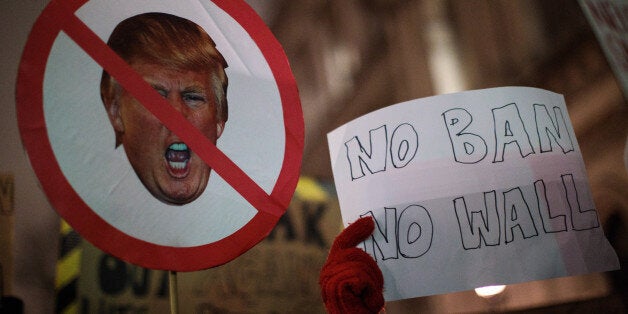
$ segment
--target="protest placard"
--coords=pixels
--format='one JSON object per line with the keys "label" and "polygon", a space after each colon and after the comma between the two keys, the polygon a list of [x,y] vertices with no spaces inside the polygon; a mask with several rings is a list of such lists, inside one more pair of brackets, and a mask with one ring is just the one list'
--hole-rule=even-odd
{"label": "protest placard", "polygon": [[520,87],[503,87],[417,99],[378,110],[339,127],[328,135],[333,173],[345,226],[362,216],[372,216],[377,224],[373,236],[359,245],[376,260],[385,277],[385,299],[392,300],[464,290],[495,284],[505,284],[618,269],[617,257],[604,235],[590,191],[584,164],[562,95],[540,89]]}
{"label": "protest placard", "polygon": [[258,15],[243,1],[182,0],[173,5],[171,1],[148,1],[56,0],[50,2],[33,27],[20,62],[16,91],[17,116],[22,139],[32,165],[51,204],[78,233],[99,248],[129,262],[148,268],[182,271],[192,271],[218,266],[234,259],[259,242],[270,232],[288,206],[298,179],[303,145],[303,121],[297,87],[282,48]]}

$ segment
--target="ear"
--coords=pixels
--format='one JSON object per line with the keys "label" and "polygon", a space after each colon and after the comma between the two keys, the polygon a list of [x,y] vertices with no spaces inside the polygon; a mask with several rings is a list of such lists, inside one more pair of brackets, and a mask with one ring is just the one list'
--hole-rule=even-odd
{"label": "ear", "polygon": [[113,127],[116,132],[124,132],[124,125],[121,118],[120,114],[120,110],[119,103],[117,100],[113,100],[111,104],[108,108],[108,113],[110,121]]}
{"label": "ear", "polygon": [[217,124],[217,129],[216,138],[218,139],[221,135],[224,129],[225,123],[225,121],[219,121]]}
{"label": "ear", "polygon": [[124,132],[124,124],[120,114],[120,109],[119,94],[113,91],[106,96],[108,97],[103,97],[103,100],[108,117],[116,135],[116,148],[121,144],[121,137]]}

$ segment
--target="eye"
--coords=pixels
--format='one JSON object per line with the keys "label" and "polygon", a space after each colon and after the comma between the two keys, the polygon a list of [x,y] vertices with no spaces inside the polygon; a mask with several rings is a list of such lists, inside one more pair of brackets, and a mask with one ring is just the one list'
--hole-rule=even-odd
{"label": "eye", "polygon": [[206,99],[205,95],[201,93],[191,92],[186,92],[182,94],[182,98],[185,103],[189,106],[192,107],[196,107],[206,103]]}
{"label": "eye", "polygon": [[163,88],[157,87],[153,87],[163,98],[167,98],[168,94],[168,91]]}

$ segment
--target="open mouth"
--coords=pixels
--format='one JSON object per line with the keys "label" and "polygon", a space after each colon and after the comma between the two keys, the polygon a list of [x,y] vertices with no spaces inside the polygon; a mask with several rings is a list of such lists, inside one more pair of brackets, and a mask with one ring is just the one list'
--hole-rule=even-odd
{"label": "open mouth", "polygon": [[165,158],[167,165],[168,171],[173,177],[180,178],[186,177],[189,171],[190,151],[185,143],[172,143],[167,149],[165,154]]}

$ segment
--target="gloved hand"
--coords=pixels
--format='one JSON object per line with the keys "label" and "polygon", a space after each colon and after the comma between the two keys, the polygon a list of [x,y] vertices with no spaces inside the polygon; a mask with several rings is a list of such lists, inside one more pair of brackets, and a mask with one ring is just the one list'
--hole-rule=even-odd
{"label": "gloved hand", "polygon": [[383,276],[375,260],[368,254],[355,246],[370,236],[374,229],[374,220],[370,217],[363,217],[351,224],[337,236],[331,248],[328,258],[321,271],[319,279],[323,301],[329,314],[344,313],[377,313],[384,307],[383,288]]}

